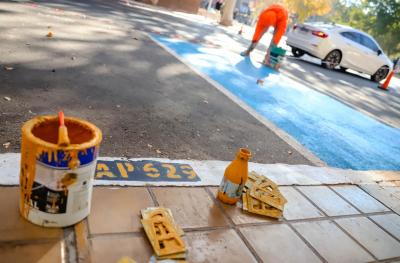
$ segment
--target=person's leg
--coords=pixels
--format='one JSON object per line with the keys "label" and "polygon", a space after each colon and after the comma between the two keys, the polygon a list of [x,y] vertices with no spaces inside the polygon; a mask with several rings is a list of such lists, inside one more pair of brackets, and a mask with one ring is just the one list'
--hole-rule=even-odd
{"label": "person's leg", "polygon": [[258,22],[256,28],[255,33],[254,33],[252,42],[248,49],[241,54],[248,57],[253,50],[254,50],[258,43],[261,38],[265,32],[266,30],[266,28]]}
{"label": "person's leg", "polygon": [[271,11],[266,11],[268,12],[263,12],[260,16],[258,21],[257,24],[255,32],[253,36],[252,43],[248,49],[244,52],[241,54],[248,57],[250,54],[254,49],[262,37],[267,31],[270,26],[275,24],[276,22],[276,16],[275,12]]}
{"label": "person's leg", "polygon": [[277,28],[275,26],[274,31],[274,32],[269,46],[265,57],[262,63],[265,64],[267,63],[269,58],[272,47],[272,46],[276,46],[275,42],[274,41],[275,36],[277,32]]}

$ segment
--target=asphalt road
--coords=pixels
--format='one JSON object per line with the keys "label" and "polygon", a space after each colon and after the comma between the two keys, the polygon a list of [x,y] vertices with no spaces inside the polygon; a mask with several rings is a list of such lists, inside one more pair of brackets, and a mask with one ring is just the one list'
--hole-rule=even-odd
{"label": "asphalt road", "polygon": [[[125,24],[132,27],[139,27],[164,33],[175,34],[189,38],[211,41],[225,49],[229,49],[236,52],[242,52],[248,46],[252,32],[247,32],[243,37],[217,24],[211,25],[200,23],[192,16],[154,10],[134,5],[127,6],[125,1],[95,0],[84,0],[80,1],[66,0],[57,0],[53,1],[43,0],[38,0],[37,3],[50,7],[91,15],[102,19]],[[338,70],[328,70],[321,67],[318,60],[306,56],[301,60],[290,59],[285,61],[281,68],[280,73],[328,95],[360,111],[369,116],[394,127],[400,128],[400,79],[393,79],[390,88],[390,92],[385,92],[377,88],[377,84],[369,80],[369,76],[350,71],[343,73]],[[251,56],[258,56],[261,62],[270,40],[270,35],[266,34],[260,45]],[[284,38],[280,45],[285,46]]]}
{"label": "asphalt road", "polygon": [[[247,129],[245,122],[238,126],[231,126],[236,116],[229,119],[221,119],[220,111],[225,108],[230,114],[236,111],[245,119],[250,118],[255,124],[259,125],[257,121],[233,105],[229,100],[222,104],[218,99],[219,110],[212,109],[210,113],[200,117],[198,107],[204,107],[188,99],[192,96],[203,96],[202,101],[210,102],[206,106],[213,108],[209,98],[217,98],[221,95],[195,74],[166,54],[160,57],[158,47],[138,31],[132,32],[128,38],[125,30],[124,40],[97,29],[119,31],[111,24],[73,18],[48,12],[52,20],[63,21],[65,27],[80,33],[72,40],[65,37],[72,51],[87,59],[87,65],[81,63],[81,75],[75,77],[76,63],[67,67],[75,83],[76,89],[85,94],[87,101],[97,101],[99,95],[101,103],[94,106],[82,104],[82,98],[76,101],[92,110],[104,112],[100,121],[84,108],[75,109],[71,103],[62,106],[71,109],[71,114],[92,121],[110,136],[101,146],[108,152],[104,156],[148,157],[155,156],[172,158],[216,159],[229,160],[237,147],[252,147],[252,152],[261,157],[252,160],[267,163],[309,163],[301,155],[286,154],[294,150],[260,124],[260,128],[269,132],[268,136],[256,128],[254,135],[249,133],[253,128]],[[247,47],[251,31],[241,36],[216,24],[199,23],[193,16],[159,11],[132,5],[128,6],[124,2],[100,0],[69,1],[63,0],[49,1],[39,0],[37,4],[83,14],[124,25],[125,29],[139,27],[155,31],[182,36],[189,39],[197,39],[211,41],[219,46],[213,47],[227,49],[239,53]],[[354,72],[343,73],[336,70],[330,71],[321,67],[318,60],[306,56],[299,60],[287,59],[281,67],[280,73],[332,97],[351,107],[356,109],[371,117],[400,129],[400,82],[397,78],[392,80],[389,93],[376,88],[377,84],[370,81],[367,77]],[[12,131],[0,128],[0,132],[9,133],[15,143],[14,148],[0,151],[18,151],[18,130],[21,124],[10,122],[14,124]],[[252,55],[261,61],[266,51],[270,35],[266,34],[261,44]],[[116,76],[120,76],[116,80],[97,68],[89,71],[86,66],[95,62],[108,68]],[[152,86],[158,96],[161,90],[166,98],[146,103],[150,95],[148,86]],[[154,84],[154,75],[149,74],[149,70],[155,72],[162,68],[165,75],[172,74],[174,77],[162,80],[159,76]],[[189,102],[186,107],[158,109],[157,106],[162,100],[165,105],[178,105],[182,100]],[[127,112],[123,109],[118,97],[129,104],[129,114],[138,118],[126,120]],[[153,139],[166,130],[179,137],[172,140],[168,137],[155,140]],[[132,95],[127,87],[133,82],[141,88],[146,87],[142,94],[136,90]],[[181,85],[187,85],[197,87],[187,95],[187,87],[184,92],[174,90]],[[214,127],[209,135],[206,131],[202,139],[201,131],[195,125]],[[12,43],[3,43],[10,49],[9,53],[22,55]],[[52,108],[49,98],[58,95],[59,90],[49,97],[43,96],[44,103]],[[102,87],[102,92],[87,91],[87,81],[91,87]],[[230,130],[222,131],[217,124],[229,122]],[[61,45],[66,46],[64,42],[54,48],[54,53],[61,57],[68,54],[59,54]],[[133,153],[132,149],[141,144],[140,153]],[[132,132],[136,133],[142,130],[136,140],[132,140]],[[141,40],[133,43],[127,39],[134,36]],[[29,14],[36,18],[48,13],[39,9],[43,15]],[[246,145],[238,144],[238,137],[242,137]],[[135,56],[128,56],[120,51],[130,51]],[[170,93],[165,90],[166,85],[175,91]],[[136,98],[126,102],[128,94]],[[36,110],[35,114],[43,115],[45,111]],[[8,104],[5,104],[6,116],[12,118],[7,111]],[[180,68],[184,72],[170,73]],[[15,91],[14,85],[9,85],[9,90]],[[209,87],[207,91],[198,92],[204,87]],[[118,114],[123,112],[123,116],[116,121]],[[119,106],[118,108],[110,102],[110,98]],[[58,79],[63,83],[71,78]],[[137,48],[137,42],[146,43]],[[103,86],[109,83],[111,91]],[[113,88],[119,85],[121,90],[117,91]],[[166,122],[161,126],[153,122]],[[249,142],[258,137],[252,146]],[[175,79],[174,75],[187,77]],[[58,109],[60,104],[56,103],[53,108]],[[118,123],[113,130],[111,123]],[[28,108],[35,102],[26,103]],[[66,66],[64,62],[60,62],[60,67]],[[152,121],[143,124],[143,119]],[[230,135],[233,130],[240,133]],[[8,71],[5,79],[10,80]],[[33,55],[26,53],[26,59]],[[6,32],[11,32],[13,24]],[[28,61],[20,59],[23,64]],[[30,112],[25,120],[30,118]],[[196,138],[193,144],[190,140]],[[42,59],[42,63],[49,63]],[[85,79],[82,74],[87,74]],[[199,98],[194,98],[198,102]]]}
{"label": "asphalt road", "polygon": [[[103,131],[103,141],[100,148],[100,156],[121,157],[158,157],[176,159],[232,160],[241,146],[252,151],[252,161],[266,163],[311,164],[308,160],[253,117],[141,32],[136,32],[94,20],[73,18],[56,14],[51,11],[0,0],[0,69],[0,133],[1,143],[10,142],[10,147],[0,146],[0,153],[20,151],[20,130],[23,123],[36,116],[56,115],[61,108],[67,116],[72,116],[92,122]],[[45,36],[50,31],[55,35],[50,38]],[[4,70],[12,66],[15,70]],[[10,102],[2,98],[9,97]]]}

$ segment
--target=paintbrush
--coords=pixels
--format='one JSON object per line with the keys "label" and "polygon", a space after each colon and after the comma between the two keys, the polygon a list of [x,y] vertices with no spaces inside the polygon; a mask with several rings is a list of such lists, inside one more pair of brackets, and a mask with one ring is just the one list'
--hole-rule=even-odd
{"label": "paintbrush", "polygon": [[70,140],[68,136],[68,131],[66,125],[65,127],[64,118],[64,114],[62,110],[60,110],[59,115],[60,126],[59,129],[58,146],[65,147],[69,146],[70,144]]}

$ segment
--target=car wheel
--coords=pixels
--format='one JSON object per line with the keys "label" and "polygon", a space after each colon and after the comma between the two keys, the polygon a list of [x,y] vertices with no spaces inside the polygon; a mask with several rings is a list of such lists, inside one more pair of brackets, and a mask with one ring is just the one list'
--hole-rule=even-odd
{"label": "car wheel", "polygon": [[292,52],[295,58],[296,57],[300,57],[304,55],[305,54],[304,51],[301,50],[296,48],[292,48]]}
{"label": "car wheel", "polygon": [[333,50],[327,55],[323,61],[322,66],[328,69],[333,69],[340,63],[341,59],[341,53],[337,50]]}
{"label": "car wheel", "polygon": [[344,72],[349,68],[347,68],[340,66],[340,71]]}
{"label": "car wheel", "polygon": [[371,76],[371,80],[378,83],[379,82],[387,77],[389,70],[388,68],[381,67],[375,74]]}

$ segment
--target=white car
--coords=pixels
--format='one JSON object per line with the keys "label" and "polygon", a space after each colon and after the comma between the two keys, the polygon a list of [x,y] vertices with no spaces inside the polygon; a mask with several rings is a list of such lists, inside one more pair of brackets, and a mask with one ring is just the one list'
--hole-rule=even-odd
{"label": "white car", "polygon": [[393,68],[393,64],[387,56],[382,51],[382,50],[374,39],[364,32],[347,26],[331,23],[324,23],[299,23],[293,26],[287,35],[286,44],[292,48],[292,52],[295,57],[299,57],[305,54],[321,59],[324,67],[328,69],[334,69],[338,64],[343,72],[349,68],[359,72],[371,75],[371,80],[378,82],[386,78]]}

